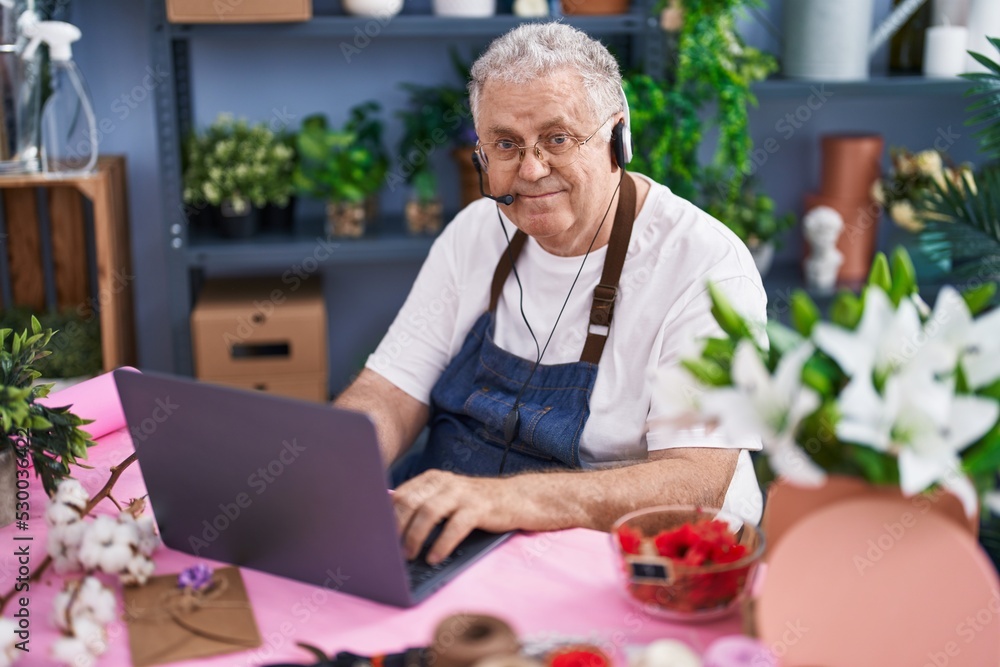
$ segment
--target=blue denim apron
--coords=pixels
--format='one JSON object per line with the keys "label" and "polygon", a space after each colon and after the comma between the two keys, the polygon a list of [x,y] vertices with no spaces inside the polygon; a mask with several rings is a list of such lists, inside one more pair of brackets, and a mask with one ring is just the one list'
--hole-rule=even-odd
{"label": "blue denim apron", "polygon": [[532,376],[533,361],[508,353],[493,342],[496,305],[508,275],[527,238],[519,229],[511,241],[510,252],[503,252],[494,275],[489,309],[478,318],[460,348],[431,391],[430,433],[424,452],[401,473],[408,478],[432,468],[473,476],[497,476],[505,448],[505,422],[525,381],[530,380],[517,402],[520,421],[504,464],[504,473],[580,468],[580,438],[590,413],[589,401],[597,375],[599,362],[610,326],[618,283],[630,239],[636,204],[636,188],[631,178],[623,174],[620,197],[600,283],[595,288],[589,324],[603,328],[596,333],[590,325],[580,361],[553,365],[539,365]]}

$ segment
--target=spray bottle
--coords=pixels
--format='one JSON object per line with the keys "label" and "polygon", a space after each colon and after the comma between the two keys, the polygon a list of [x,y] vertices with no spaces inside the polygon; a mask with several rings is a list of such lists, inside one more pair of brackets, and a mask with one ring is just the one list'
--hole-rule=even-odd
{"label": "spray bottle", "polygon": [[30,42],[26,50],[26,57],[30,58],[43,40],[49,45],[51,93],[43,108],[41,119],[42,141],[42,170],[49,175],[73,175],[90,172],[96,164],[98,153],[96,119],[81,73],[72,59],[71,44],[81,38],[81,31],[71,24],[59,21],[40,21],[28,27]]}

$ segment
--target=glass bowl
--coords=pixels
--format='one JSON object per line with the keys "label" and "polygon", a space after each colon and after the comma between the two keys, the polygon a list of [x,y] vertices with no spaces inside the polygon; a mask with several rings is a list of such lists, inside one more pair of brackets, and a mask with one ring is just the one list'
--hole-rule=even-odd
{"label": "glass bowl", "polygon": [[765,540],[757,527],[721,510],[688,506],[658,506],[629,513],[617,520],[611,530],[613,547],[618,555],[624,588],[629,598],[649,613],[671,620],[688,622],[707,621],[723,617],[736,611],[749,587],[754,569],[764,552]]}

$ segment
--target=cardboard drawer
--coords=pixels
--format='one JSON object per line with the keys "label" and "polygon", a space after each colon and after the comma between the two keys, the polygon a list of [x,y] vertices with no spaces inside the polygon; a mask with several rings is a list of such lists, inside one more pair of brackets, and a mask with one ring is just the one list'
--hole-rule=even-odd
{"label": "cardboard drawer", "polygon": [[290,375],[321,374],[325,379],[327,372],[327,347],[325,306],[318,281],[302,284],[294,290],[274,279],[215,279],[207,282],[191,315],[192,344],[196,377],[201,379],[216,378],[243,378],[256,379]]}
{"label": "cardboard drawer", "polygon": [[325,403],[329,401],[326,375],[314,373],[296,376],[274,376],[263,378],[201,378],[206,382],[244,389],[255,390],[286,397]]}
{"label": "cardboard drawer", "polygon": [[287,22],[306,21],[312,18],[312,0],[166,0],[167,20],[173,23],[242,23],[265,22]]}

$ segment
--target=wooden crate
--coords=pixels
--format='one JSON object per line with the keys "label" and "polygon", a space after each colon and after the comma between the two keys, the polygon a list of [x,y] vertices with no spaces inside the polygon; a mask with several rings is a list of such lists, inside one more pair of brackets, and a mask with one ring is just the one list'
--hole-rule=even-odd
{"label": "wooden crate", "polygon": [[[51,256],[57,309],[72,308],[84,319],[99,316],[104,371],[136,363],[136,350],[133,305],[133,281],[130,250],[124,156],[101,156],[92,175],[53,178],[40,174],[0,176],[0,185],[7,236],[3,241],[6,251],[13,304],[0,303],[0,307],[23,306],[40,311],[51,305],[45,302],[46,273],[43,261],[43,237],[51,239]],[[92,293],[87,255],[83,196],[92,203],[97,286],[96,298]],[[44,191],[49,220],[40,220],[38,201],[40,187]]]}

